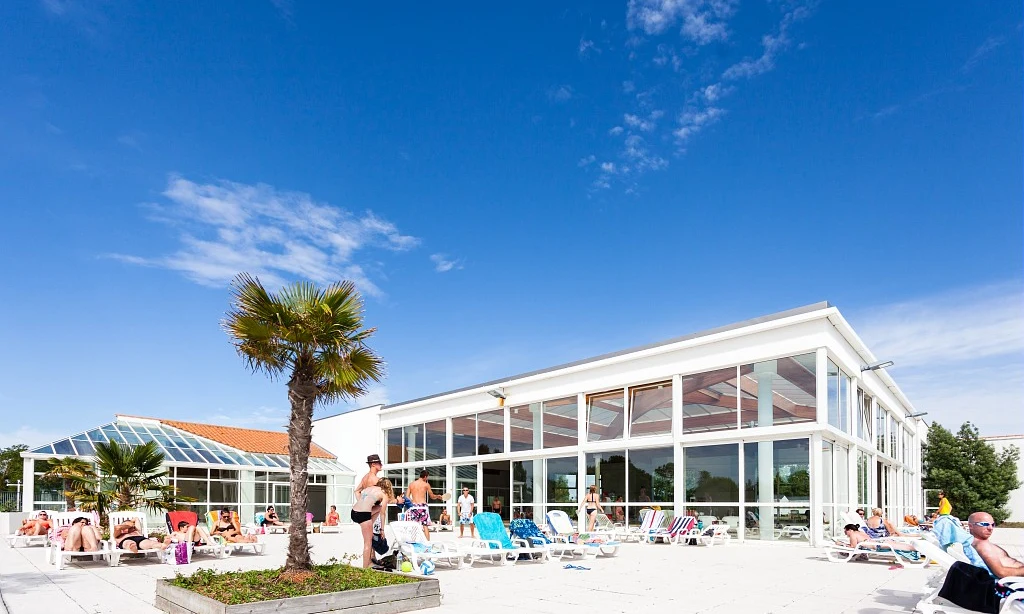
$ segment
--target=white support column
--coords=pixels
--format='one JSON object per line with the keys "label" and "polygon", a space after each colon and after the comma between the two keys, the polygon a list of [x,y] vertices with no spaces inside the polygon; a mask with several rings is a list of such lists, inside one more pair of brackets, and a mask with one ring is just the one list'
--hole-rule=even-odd
{"label": "white support column", "polygon": [[686,503],[684,460],[683,449],[681,445],[683,416],[682,412],[683,404],[682,375],[674,375],[672,379],[672,423],[674,474],[673,478],[674,488],[674,502],[676,515],[685,515]]}
{"label": "white support column", "polygon": [[827,369],[827,353],[824,347],[816,349],[816,398],[817,420],[818,424],[824,425],[828,425],[828,392]]}
{"label": "white support column", "polygon": [[32,512],[34,508],[34,459],[24,457],[23,462],[22,491],[22,512]]}
{"label": "white support column", "polygon": [[[536,458],[531,461],[523,461],[532,463],[533,469],[533,510],[534,518],[538,520],[544,518],[543,504],[546,500],[546,476],[544,472],[544,461],[540,458]],[[544,449],[542,439],[543,433],[543,403],[535,403],[530,405],[532,413],[533,433],[533,448],[536,453]]]}
{"label": "white support column", "polygon": [[[775,500],[774,485],[774,441],[762,441],[757,443],[758,451],[758,502],[762,505],[758,508],[760,540],[774,540],[774,505]],[[773,397],[772,392],[773,382],[777,372],[777,361],[771,360],[754,364],[754,371],[758,384],[757,402],[758,406],[758,427],[770,427],[773,423]],[[741,474],[741,484],[745,481]],[[740,455],[744,454],[741,448]]]}
{"label": "white support column", "polygon": [[[586,477],[586,459],[584,450],[587,440],[587,423],[589,418],[586,405],[586,394],[580,392],[577,396],[578,417],[577,472],[576,490],[577,496],[577,505],[581,502],[584,496]],[[586,529],[586,524],[582,516],[578,516],[578,527],[581,532]]]}
{"label": "white support column", "polygon": [[810,546],[816,546],[823,542],[824,533],[823,471],[831,471],[831,467],[825,467],[822,450],[823,443],[821,433],[816,431],[810,438],[809,472],[811,477],[810,528]]}
{"label": "white support column", "polygon": [[[860,451],[856,446],[850,446],[847,461],[849,478],[847,484],[849,509],[856,509],[860,503],[858,499],[859,485],[857,464]],[[850,511],[845,509],[838,511],[843,512]]]}

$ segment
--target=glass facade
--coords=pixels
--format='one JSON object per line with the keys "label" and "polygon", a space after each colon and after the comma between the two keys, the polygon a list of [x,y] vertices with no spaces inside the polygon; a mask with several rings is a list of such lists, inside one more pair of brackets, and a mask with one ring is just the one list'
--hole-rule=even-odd
{"label": "glass facade", "polygon": [[740,366],[740,387],[744,392],[741,411],[741,423],[744,428],[769,426],[816,421],[816,357],[813,353]]}
{"label": "glass facade", "polygon": [[613,439],[622,439],[624,435],[625,402],[624,393],[622,389],[587,396],[588,434],[588,441],[595,441]]}
{"label": "glass facade", "polygon": [[652,435],[669,435],[672,431],[672,385],[670,381],[643,386],[629,388],[630,410],[630,437],[638,437]]}
{"label": "glass facade", "polygon": [[830,360],[827,361],[827,384],[828,420],[830,425],[845,433],[850,433],[849,423],[850,419],[849,411],[851,380],[849,376]]}
{"label": "glass facade", "polygon": [[[683,394],[682,425],[684,434],[733,429],[737,429],[739,396],[737,366],[682,377]],[[745,398],[752,398],[747,393]]]}

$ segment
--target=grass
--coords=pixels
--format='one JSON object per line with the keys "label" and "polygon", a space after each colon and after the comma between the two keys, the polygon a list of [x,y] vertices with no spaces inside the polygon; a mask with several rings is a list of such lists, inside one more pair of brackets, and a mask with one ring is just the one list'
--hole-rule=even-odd
{"label": "grass", "polygon": [[211,570],[199,570],[189,576],[178,575],[169,581],[171,585],[190,590],[229,605],[242,604],[263,601],[409,583],[417,580],[400,574],[380,572],[353,566],[333,560],[326,565],[314,565],[312,571],[303,573],[285,573],[283,568],[264,570],[225,572],[218,572]]}

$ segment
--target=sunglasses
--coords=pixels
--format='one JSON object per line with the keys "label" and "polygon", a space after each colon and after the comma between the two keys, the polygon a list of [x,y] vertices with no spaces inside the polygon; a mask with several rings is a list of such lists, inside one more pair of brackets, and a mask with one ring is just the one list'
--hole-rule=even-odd
{"label": "sunglasses", "polygon": [[968,523],[975,526],[979,526],[985,528],[994,528],[996,523],[992,522],[983,521],[981,522],[974,522]]}

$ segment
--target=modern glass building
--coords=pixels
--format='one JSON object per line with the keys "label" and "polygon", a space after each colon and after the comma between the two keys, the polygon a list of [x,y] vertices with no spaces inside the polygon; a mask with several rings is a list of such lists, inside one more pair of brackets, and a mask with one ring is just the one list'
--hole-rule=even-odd
{"label": "modern glass building", "polygon": [[[562,509],[575,518],[586,488],[596,484],[609,517],[636,524],[641,508],[658,506],[669,515],[686,514],[725,521],[737,540],[802,540],[813,544],[835,529],[838,513],[858,506],[882,507],[890,518],[921,512],[920,447],[924,430],[914,408],[835,307],[820,303],[729,326],[400,403],[364,409],[315,421],[316,438],[332,448],[382,453],[388,478],[403,488],[425,468],[435,492],[470,488],[481,511],[499,510],[505,520],[522,515],[539,521],[548,510]],[[431,505],[434,517],[453,502]]]}
{"label": "modern glass building", "polygon": [[[24,511],[39,509],[63,510],[66,505],[60,480],[44,478],[51,460],[71,456],[94,462],[95,443],[114,441],[123,444],[136,445],[155,440],[166,458],[164,466],[179,494],[195,501],[183,505],[203,516],[207,511],[227,507],[238,510],[243,522],[248,522],[268,505],[274,505],[282,518],[288,518],[290,503],[288,439],[287,433],[119,415],[112,422],[24,452],[24,492],[33,494],[24,498]],[[308,464],[310,510],[316,521],[323,521],[329,505],[338,505],[339,511],[351,507],[354,473],[327,450],[313,443]]]}

